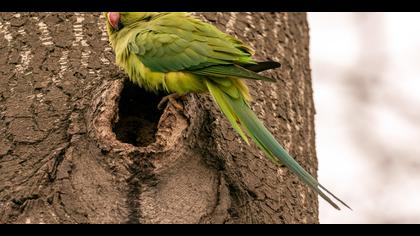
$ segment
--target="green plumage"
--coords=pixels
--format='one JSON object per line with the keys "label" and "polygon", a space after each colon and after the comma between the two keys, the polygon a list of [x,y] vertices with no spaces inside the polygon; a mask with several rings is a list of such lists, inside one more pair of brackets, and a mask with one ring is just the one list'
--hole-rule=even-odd
{"label": "green plumage", "polygon": [[126,71],[132,81],[148,90],[182,94],[193,92],[204,92],[209,91],[213,98],[232,126],[245,141],[249,143],[248,136],[252,139],[271,161],[277,164],[284,164],[302,180],[335,208],[339,210],[338,206],[328,195],[347,207],[347,205],[322,186],[289,155],[251,110],[249,106],[251,99],[248,88],[242,79],[261,80],[273,82],[275,80],[255,73],[281,66],[276,62],[257,62],[252,58],[253,50],[248,46],[239,40],[222,32],[215,27],[185,13],[167,13],[149,12],[115,13],[105,13],[107,20],[107,29],[111,43],[116,55],[116,63]]}

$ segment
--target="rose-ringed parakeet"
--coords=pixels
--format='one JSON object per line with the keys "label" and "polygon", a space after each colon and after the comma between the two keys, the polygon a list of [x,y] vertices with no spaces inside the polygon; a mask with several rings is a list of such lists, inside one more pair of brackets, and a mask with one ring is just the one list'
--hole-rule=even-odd
{"label": "rose-ringed parakeet", "polygon": [[104,14],[106,18],[107,33],[116,57],[116,64],[125,70],[131,81],[149,91],[161,91],[171,94],[183,95],[187,93],[209,92],[220,109],[244,141],[249,144],[249,136],[272,162],[279,164],[284,164],[302,180],[335,208],[340,209],[331,197],[348,207],[345,203],[330,192],[296,162],[285,150],[265,127],[250,108],[251,95],[243,79],[274,81],[273,79],[257,74],[257,72],[278,67],[280,63],[272,62],[257,62],[252,58],[253,50],[247,45],[238,39],[220,31],[214,26],[186,13],[164,12],[109,12]]}

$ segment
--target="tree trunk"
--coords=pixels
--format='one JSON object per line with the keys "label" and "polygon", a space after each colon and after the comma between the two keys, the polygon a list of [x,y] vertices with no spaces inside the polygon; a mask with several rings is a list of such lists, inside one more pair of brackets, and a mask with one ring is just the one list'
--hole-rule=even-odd
{"label": "tree trunk", "polygon": [[[182,100],[183,110],[178,110],[169,105],[161,112],[156,107],[162,95],[149,94],[127,81],[127,76],[114,65],[114,56],[104,30],[106,20],[98,13],[0,13],[0,115],[0,223],[318,223],[317,196],[284,167],[279,167],[270,162],[254,144],[247,146],[234,131],[207,94],[189,94]],[[253,109],[285,147],[305,168],[315,175],[317,167],[314,136],[314,110],[308,53],[308,28],[305,14],[277,13],[195,13],[221,29],[246,41],[256,50],[256,59],[271,59],[281,62],[282,68],[263,73],[277,79],[276,83],[247,81],[254,97]]]}

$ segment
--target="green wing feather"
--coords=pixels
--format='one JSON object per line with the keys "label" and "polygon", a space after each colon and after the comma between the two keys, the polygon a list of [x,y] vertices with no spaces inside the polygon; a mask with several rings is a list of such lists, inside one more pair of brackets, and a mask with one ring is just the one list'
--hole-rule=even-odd
{"label": "green wing feather", "polygon": [[163,14],[144,25],[140,31],[132,38],[128,45],[129,50],[135,53],[145,65],[153,71],[161,72],[186,71],[199,75],[219,77],[236,77],[248,79],[271,81],[275,80],[258,74],[254,72],[278,67],[280,64],[273,62],[265,62],[259,63],[252,59],[253,52],[251,48],[239,40],[229,35],[222,32],[212,25],[204,23],[183,13],[170,13]]}
{"label": "green wing feather", "polygon": [[294,160],[285,150],[257,117],[242,97],[233,97],[226,93],[223,88],[214,83],[207,81],[206,84],[211,94],[221,110],[228,118],[230,122],[238,133],[248,142],[244,134],[246,132],[265,154],[272,161],[278,164],[280,163],[285,165],[300,178],[300,179],[314,190],[324,199],[336,209],[340,210],[339,206],[327,195],[329,195],[348,208],[351,209],[349,206],[329,191],[323,186]]}
{"label": "green wing feather", "polygon": [[281,64],[277,62],[273,61],[266,61],[262,62],[259,62],[256,64],[245,65],[244,68],[251,71],[255,72],[259,72],[271,69],[273,69],[281,67]]}
{"label": "green wing feather", "polygon": [[275,79],[263,76],[256,73],[252,71],[236,65],[213,65],[215,66],[211,66],[196,70],[193,70],[189,72],[199,75],[201,75],[219,77],[236,77],[244,79],[248,79],[261,80],[273,82],[276,81]]}
{"label": "green wing feather", "polygon": [[251,57],[253,53],[252,49],[239,40],[222,32],[212,25],[205,23],[186,14],[178,13],[167,13],[155,18],[151,21],[144,24],[141,28],[130,40],[128,48],[132,52],[136,54],[145,65],[153,71],[160,72],[183,71],[195,70],[216,65],[249,65],[256,64],[255,60]]}

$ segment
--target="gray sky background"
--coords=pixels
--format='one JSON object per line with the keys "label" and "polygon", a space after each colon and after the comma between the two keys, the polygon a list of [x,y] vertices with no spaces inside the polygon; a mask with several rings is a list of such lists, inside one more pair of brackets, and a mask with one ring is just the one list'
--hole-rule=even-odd
{"label": "gray sky background", "polygon": [[316,117],[317,152],[319,161],[319,178],[322,183],[353,207],[353,211],[346,210],[336,211],[320,198],[320,223],[420,223],[420,34],[420,13],[308,13],[311,40],[310,49],[315,103],[317,112]]}

